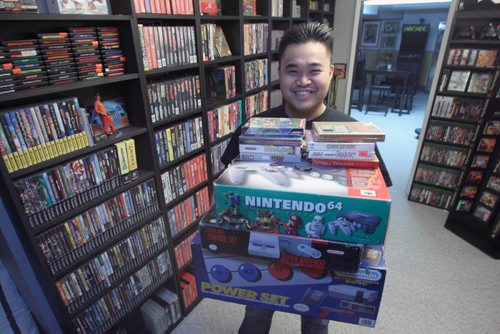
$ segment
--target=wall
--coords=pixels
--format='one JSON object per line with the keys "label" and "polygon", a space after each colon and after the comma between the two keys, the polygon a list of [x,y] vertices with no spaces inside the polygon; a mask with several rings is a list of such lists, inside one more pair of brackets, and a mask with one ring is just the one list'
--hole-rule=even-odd
{"label": "wall", "polygon": [[335,102],[335,106],[340,112],[349,113],[350,93],[350,89],[352,80],[352,70],[354,67],[354,57],[356,49],[352,36],[357,36],[358,30],[356,15],[359,16],[361,11],[361,0],[337,0],[335,3],[334,34],[335,42],[334,40],[333,63],[347,63],[346,75],[346,79],[340,79],[337,84],[337,90]]}
{"label": "wall", "polygon": [[400,21],[400,29],[396,39],[395,49],[381,49],[381,40],[382,32],[379,33],[379,42],[377,47],[363,47],[362,49],[366,57],[366,67],[375,67],[380,61],[380,57],[383,52],[393,53],[392,59],[394,64],[396,59],[401,39],[401,29],[404,24],[416,24],[420,23],[420,18],[424,18],[426,24],[430,24],[430,29],[428,37],[421,71],[418,82],[419,87],[429,89],[429,75],[435,61],[439,48],[436,48],[438,36],[438,28],[439,22],[446,21],[448,14],[448,8],[420,9],[404,10],[394,6],[366,6],[364,9],[363,20],[376,20],[381,22],[381,31],[385,21]]}
{"label": "wall", "polygon": [[54,314],[51,312],[51,308],[49,302],[46,298],[33,270],[29,260],[29,256],[25,251],[20,238],[15,230],[2,200],[0,198],[0,216],[2,220],[0,224],[0,257],[21,294],[44,332],[53,334],[62,333]]}

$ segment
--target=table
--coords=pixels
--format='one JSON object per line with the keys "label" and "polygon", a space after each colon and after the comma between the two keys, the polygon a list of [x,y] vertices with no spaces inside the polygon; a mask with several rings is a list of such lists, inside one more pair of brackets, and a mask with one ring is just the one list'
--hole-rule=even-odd
{"label": "table", "polygon": [[371,80],[367,80],[368,84],[373,84],[374,79],[377,75],[381,75],[399,77],[403,77],[403,94],[407,94],[407,89],[408,83],[410,76],[414,73],[414,69],[397,69],[395,66],[388,70],[387,66],[382,67],[378,67],[365,69],[365,75],[371,74]]}
{"label": "table", "polygon": [[[389,70],[386,65],[382,67],[376,67],[365,69],[365,75],[367,76],[366,81],[369,85],[369,87],[373,85],[376,76],[380,75],[396,77],[400,77],[403,78],[403,85],[401,94],[398,98],[403,100],[408,101],[408,85],[411,75],[415,73],[414,69],[407,69],[397,68],[393,66]],[[404,113],[409,115],[409,109],[407,112],[401,111],[404,109],[400,107],[398,112],[400,116]],[[368,79],[368,75],[372,75],[369,81]]]}

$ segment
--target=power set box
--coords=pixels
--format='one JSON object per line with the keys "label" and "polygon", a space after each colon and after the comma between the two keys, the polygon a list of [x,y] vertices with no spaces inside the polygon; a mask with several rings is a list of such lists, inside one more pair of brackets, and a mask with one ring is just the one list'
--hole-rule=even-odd
{"label": "power set box", "polygon": [[214,252],[202,247],[199,235],[193,240],[192,249],[198,291],[203,297],[313,317],[317,317],[371,327],[375,325],[382,297],[386,274],[386,269],[381,246],[365,246],[359,270],[352,272],[335,270],[331,271],[320,271],[298,264],[292,264],[268,257],[250,256],[241,256],[218,251]]}
{"label": "power set box", "polygon": [[381,173],[379,169],[361,169],[312,165],[306,161],[296,164],[243,161],[236,160],[224,171],[214,183],[214,191],[218,224],[222,227],[240,230],[250,230],[292,235],[353,243],[380,245],[384,244],[389,218],[391,199]]}

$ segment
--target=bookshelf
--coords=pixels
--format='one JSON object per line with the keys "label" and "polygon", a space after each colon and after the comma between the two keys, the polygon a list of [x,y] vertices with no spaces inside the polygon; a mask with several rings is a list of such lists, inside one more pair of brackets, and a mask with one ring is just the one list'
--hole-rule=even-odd
{"label": "bookshelf", "polygon": [[[498,142],[500,131],[496,126],[500,125],[499,102],[499,83],[498,52],[500,45],[499,37],[487,38],[482,28],[490,22],[497,23],[500,19],[499,11],[457,10],[454,15],[445,54],[439,75],[439,79],[422,142],[422,146],[409,195],[409,200],[444,209],[450,212],[445,227],[489,254],[498,258],[500,247],[498,236],[498,192],[496,167],[499,150]],[[476,31],[471,33],[471,26],[475,27]]]}
{"label": "bookshelf", "polygon": [[[268,109],[271,90],[280,88],[277,81],[271,79],[272,63],[278,60],[277,50],[271,48],[271,30],[282,30],[309,19],[333,24],[335,0],[319,0],[317,9],[311,9],[308,0],[254,1],[255,15],[243,14],[246,1],[220,0],[220,13],[209,15],[200,11],[201,0],[194,0],[191,13],[181,14],[190,7],[177,6],[171,15],[134,6],[138,1],[109,0],[110,15],[0,13],[0,42],[36,38],[38,33],[55,33],[78,27],[118,27],[120,48],[125,58],[124,74],[0,94],[0,113],[27,106],[36,106],[61,99],[76,98],[80,107],[92,105],[95,92],[108,99],[123,98],[130,125],[120,130],[121,137],[112,136],[91,146],[84,146],[10,172],[2,158],[0,164],[2,199],[11,218],[13,232],[2,237],[19,239],[30,259],[34,273],[51,307],[43,312],[51,315],[37,320],[44,329],[57,327],[62,332],[75,332],[79,326],[83,332],[106,332],[122,325],[134,331],[143,327],[139,309],[160,287],[166,287],[178,295],[183,315],[169,326],[169,332],[200,302],[189,281],[190,255],[190,240],[196,231],[199,218],[208,209],[212,182],[224,168],[218,161],[233,131],[250,116]],[[73,194],[75,198],[58,202],[38,224],[27,214],[17,190],[20,181],[30,180],[35,176],[64,171],[64,166],[83,161],[109,161],[106,153],[117,144],[128,139],[134,139],[139,176],[129,182],[110,172],[110,180],[84,190],[85,195]],[[225,35],[231,54],[205,61],[202,28],[206,25],[219,26]],[[102,218],[99,214],[118,214],[120,209],[127,211],[115,227],[98,231],[96,226],[76,227],[94,233],[78,246],[70,243],[76,232],[66,232],[74,221],[91,223]],[[210,82],[214,72],[222,68],[232,68],[232,92],[228,95],[213,94]],[[65,240],[67,248],[54,256],[44,248],[61,240]],[[138,194],[137,202],[121,202]],[[9,270],[17,270],[15,258]],[[47,323],[52,315],[58,324]],[[123,253],[112,261],[120,248]],[[93,282],[85,285],[83,277]]]}
{"label": "bookshelf", "polygon": [[309,16],[311,20],[332,25],[333,21],[335,2],[332,0],[309,0]]}

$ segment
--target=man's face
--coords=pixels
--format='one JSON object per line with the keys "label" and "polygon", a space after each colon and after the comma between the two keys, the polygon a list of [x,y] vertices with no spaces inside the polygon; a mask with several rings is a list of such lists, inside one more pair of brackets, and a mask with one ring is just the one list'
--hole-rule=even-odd
{"label": "man's face", "polygon": [[318,116],[324,109],[323,101],[327,94],[329,86],[333,73],[330,56],[325,46],[318,42],[305,42],[307,43],[291,44],[286,48],[281,59],[279,71],[280,85],[283,97],[286,102],[285,109],[289,116],[305,118],[309,119]]}

